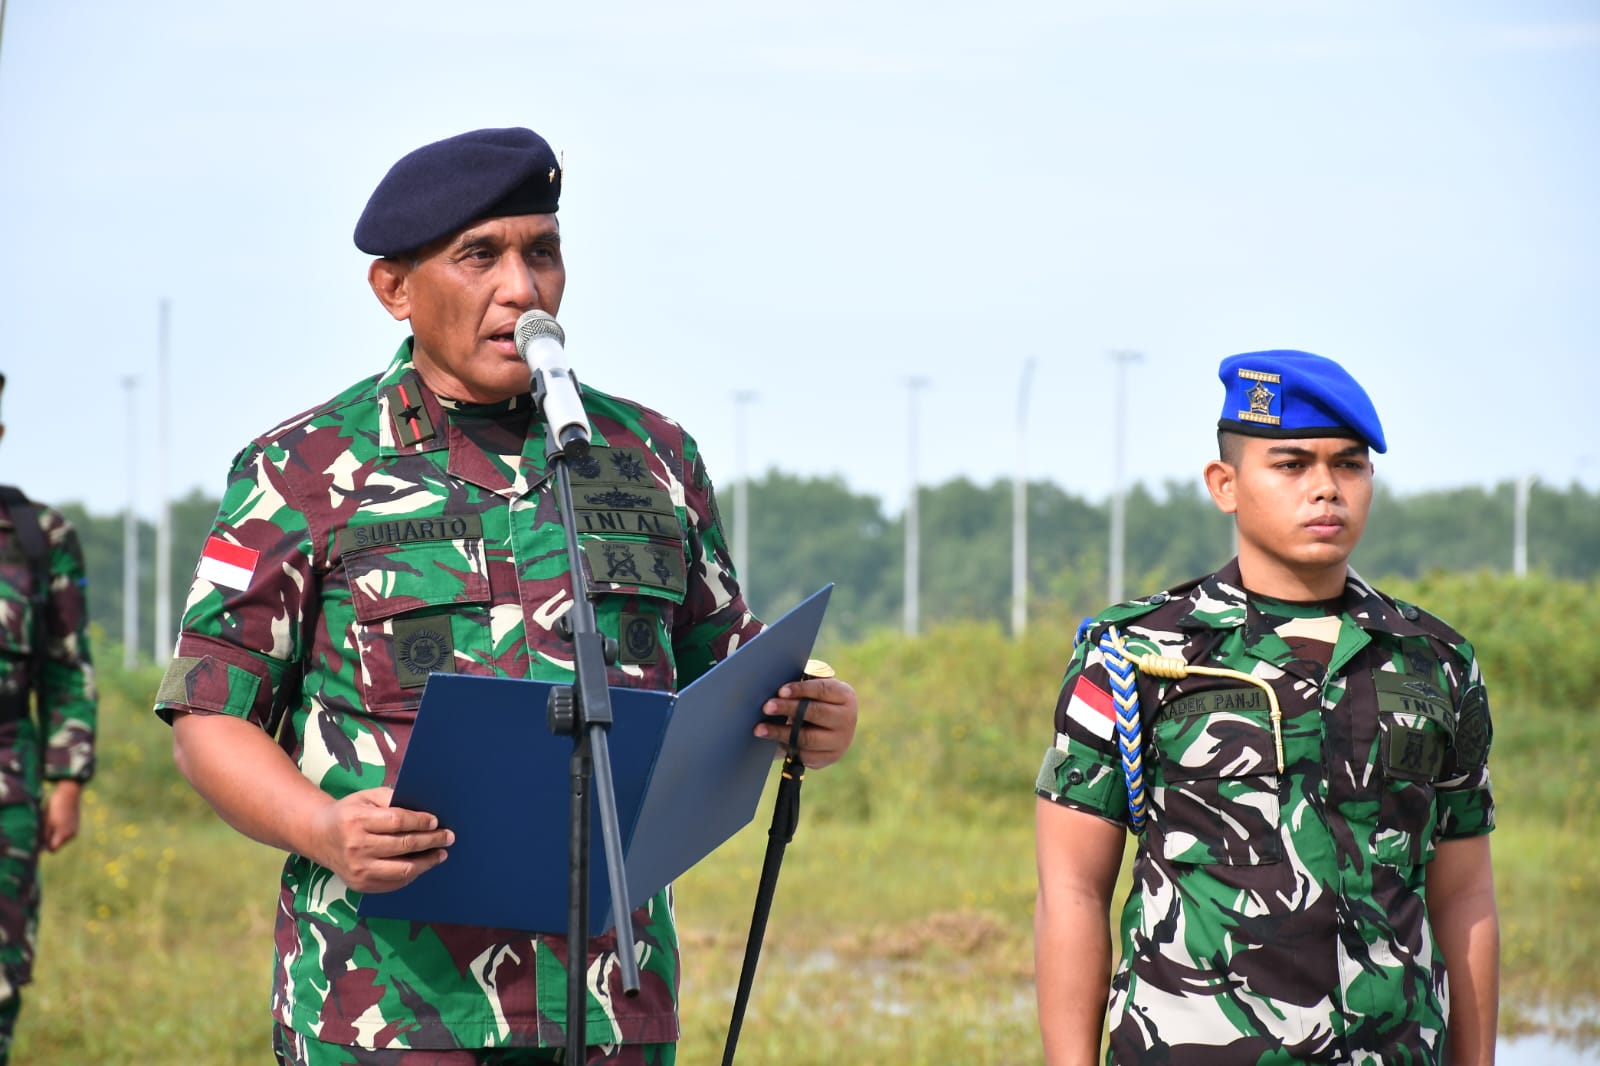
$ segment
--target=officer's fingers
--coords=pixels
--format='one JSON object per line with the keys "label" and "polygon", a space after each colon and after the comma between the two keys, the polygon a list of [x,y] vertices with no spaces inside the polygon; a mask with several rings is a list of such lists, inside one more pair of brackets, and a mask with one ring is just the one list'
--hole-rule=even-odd
{"label": "officer's fingers", "polygon": [[[346,813],[351,823],[366,832],[385,835],[404,834],[422,831],[432,831],[438,827],[438,819],[430,813],[387,805],[388,795],[380,797],[374,794],[381,792],[393,794],[389,789],[375,790],[351,795],[347,800],[360,800],[350,805]],[[383,799],[382,805],[374,804],[372,800]]]}
{"label": "officer's fingers", "polygon": [[800,748],[802,762],[809,768],[820,768],[833,764],[843,757],[849,746],[849,738],[836,731],[806,728],[802,732]]}
{"label": "officer's fingers", "polygon": [[435,829],[428,831],[416,831],[388,834],[375,838],[374,853],[388,857],[406,857],[446,849],[456,841],[453,831],[446,829]]}
{"label": "officer's fingers", "polygon": [[836,678],[814,678],[785,683],[776,695],[783,699],[796,701],[802,698],[810,699],[818,703],[828,703],[833,704],[854,703],[855,697],[853,688],[845,682]]}
{"label": "officer's fingers", "polygon": [[802,760],[809,767],[817,768],[831,764],[841,758],[852,743],[856,726],[855,708],[825,704],[813,704],[813,709],[807,713],[805,725],[801,730],[800,747]]}
{"label": "officer's fingers", "polygon": [[408,884],[423,873],[446,860],[447,852],[441,848],[418,853],[388,858],[367,858],[350,864],[346,870],[340,872],[343,878],[352,888],[365,893],[393,891]]}

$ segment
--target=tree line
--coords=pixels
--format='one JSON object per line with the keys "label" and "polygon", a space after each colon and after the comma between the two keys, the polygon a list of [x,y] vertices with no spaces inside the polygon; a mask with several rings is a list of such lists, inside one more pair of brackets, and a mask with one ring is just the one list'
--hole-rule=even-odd
{"label": "tree line", "polygon": [[[749,484],[748,595],[757,615],[774,619],[822,584],[835,582],[827,629],[839,640],[900,627],[904,592],[904,515],[888,513],[880,499],[852,491],[840,477],[803,477],[771,470]],[[973,619],[1010,624],[1012,591],[1013,487],[1006,479],[986,485],[959,478],[920,489],[920,627]],[[1512,568],[1515,485],[1509,481],[1490,488],[1466,487],[1399,495],[1379,484],[1368,530],[1352,562],[1368,579],[1415,578],[1436,571],[1508,571]],[[1030,618],[1079,616],[1104,604],[1108,585],[1110,501],[1090,501],[1046,480],[1027,484],[1027,599]],[[1213,570],[1232,555],[1232,525],[1198,484],[1167,483],[1155,489],[1136,484],[1125,496],[1124,591],[1129,596],[1145,594]],[[1575,484],[1562,490],[1535,484],[1528,505],[1528,566],[1555,577],[1587,579],[1600,573],[1600,495]],[[94,514],[70,502],[60,507],[78,528],[88,569],[91,616],[109,642],[124,644],[124,517]],[[220,502],[197,490],[171,507],[171,618],[179,622],[197,557]],[[139,648],[143,658],[165,659],[171,649],[154,649],[155,529],[143,520],[138,525]],[[731,535],[733,484],[722,486],[721,513]]]}

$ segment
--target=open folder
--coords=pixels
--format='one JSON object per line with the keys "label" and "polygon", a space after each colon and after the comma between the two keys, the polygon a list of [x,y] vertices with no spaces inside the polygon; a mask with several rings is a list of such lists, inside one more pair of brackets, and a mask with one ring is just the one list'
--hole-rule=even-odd
{"label": "open folder", "polygon": [[[457,835],[447,860],[396,891],[362,896],[359,915],[500,927],[559,935],[567,932],[571,737],[552,735],[545,720],[551,682],[438,673],[430,675],[393,792],[393,806],[433,813]],[[630,907],[637,907],[714,850],[751,820],[774,762],[774,743],[753,736],[764,703],[782,684],[799,679],[813,648],[832,586],[825,586],[678,693],[611,687],[613,719],[608,742]],[[591,805],[588,934],[594,937],[614,925],[596,800]]]}

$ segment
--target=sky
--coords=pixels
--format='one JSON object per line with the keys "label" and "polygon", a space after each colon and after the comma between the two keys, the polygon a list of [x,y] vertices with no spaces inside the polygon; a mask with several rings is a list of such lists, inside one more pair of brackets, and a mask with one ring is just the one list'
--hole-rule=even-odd
{"label": "sky", "polygon": [[[220,4],[212,0],[5,0],[0,52],[0,370],[7,375],[0,477],[42,499],[152,515],[162,495],[220,494],[231,457],[253,436],[382,368],[407,333],[374,299],[350,234],[370,192],[394,160],[419,145],[474,128],[525,124],[563,153],[567,353],[580,380],[672,414],[697,438],[720,485],[768,470],[840,478],[899,513],[912,481],[1046,479],[1095,500],[1119,483],[1197,483],[1222,405],[1217,363],[1233,352],[1290,346],[1339,359],[1372,393],[1390,441],[1377,476],[1400,493],[1534,477],[1553,486],[1600,487],[1600,423],[1593,411],[1600,341],[1600,4],[1551,0],[1051,0],[965,4],[860,0],[566,4],[488,0]],[[1119,439],[1118,366],[1127,392]]]}

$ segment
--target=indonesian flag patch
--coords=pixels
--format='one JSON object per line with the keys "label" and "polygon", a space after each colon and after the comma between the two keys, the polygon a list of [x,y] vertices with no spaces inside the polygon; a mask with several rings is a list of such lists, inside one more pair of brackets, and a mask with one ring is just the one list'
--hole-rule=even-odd
{"label": "indonesian flag patch", "polygon": [[1067,717],[1102,740],[1109,740],[1114,732],[1115,720],[1115,711],[1113,698],[1109,692],[1098,687],[1085,676],[1080,674],[1073,689],[1067,709]]}
{"label": "indonesian flag patch", "polygon": [[218,586],[241,591],[248,588],[260,553],[256,550],[229,542],[213,534],[207,539],[197,570],[198,576]]}

